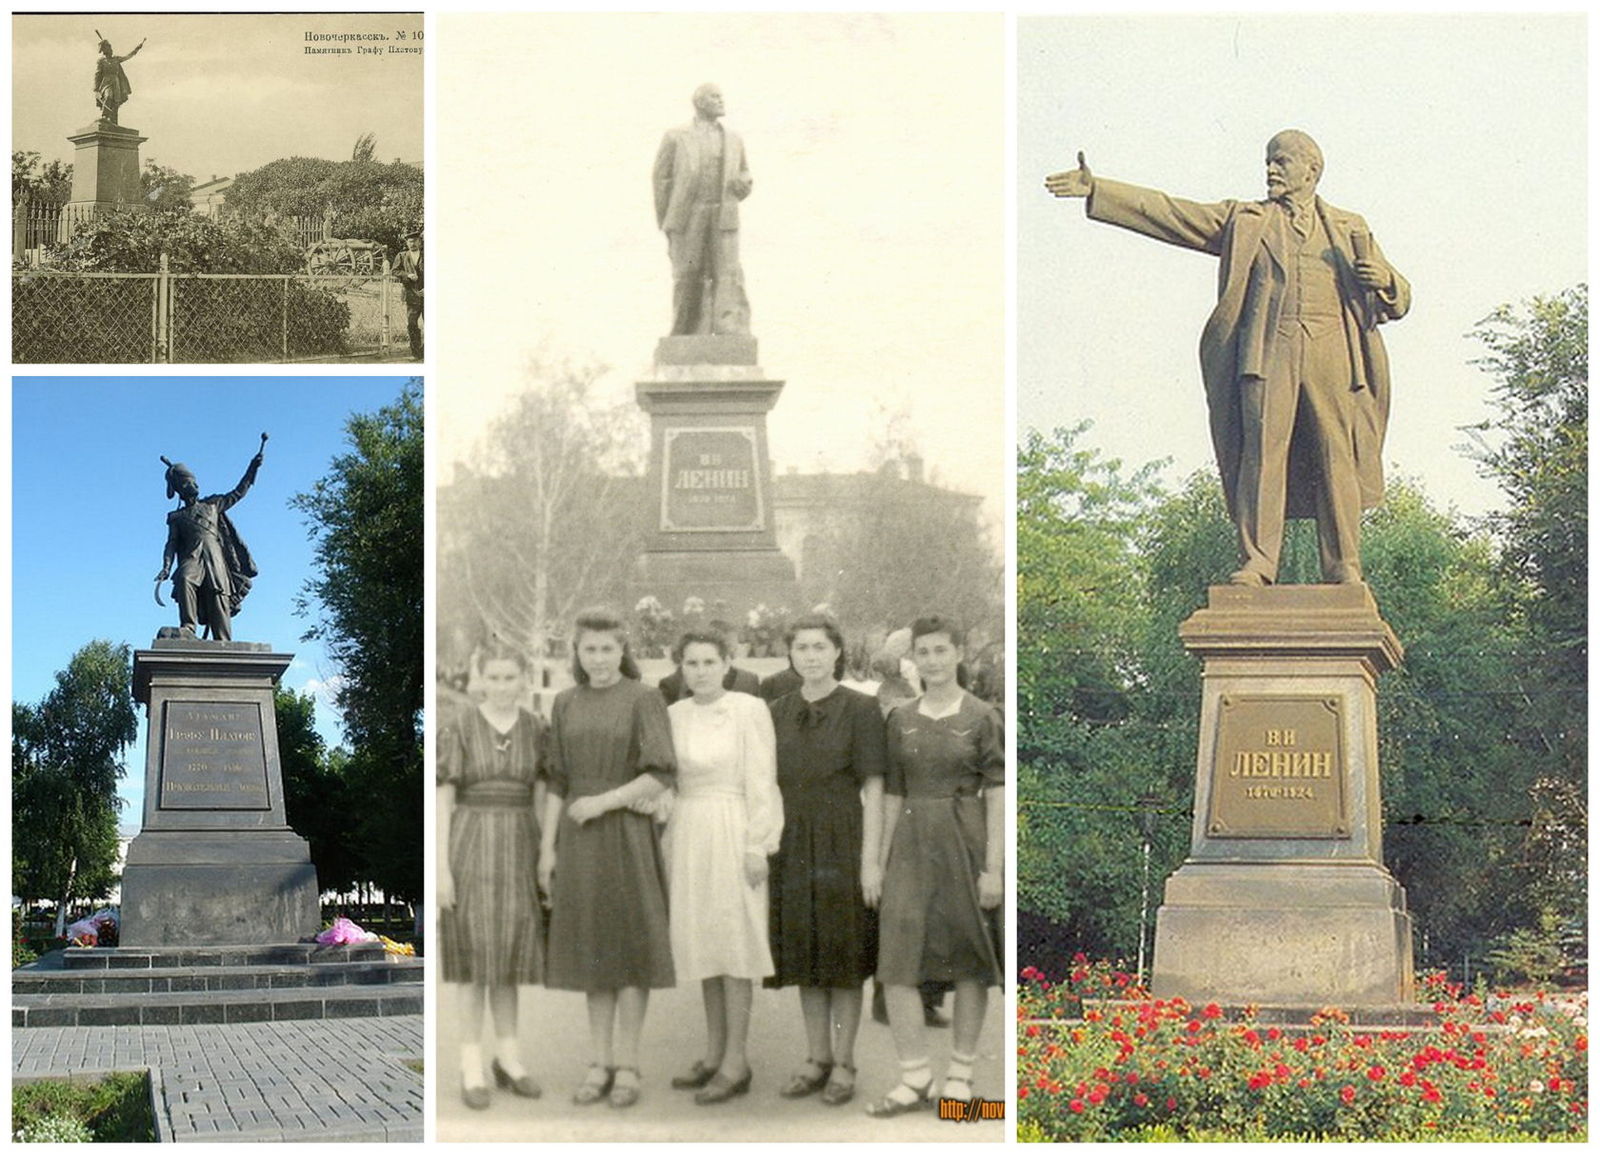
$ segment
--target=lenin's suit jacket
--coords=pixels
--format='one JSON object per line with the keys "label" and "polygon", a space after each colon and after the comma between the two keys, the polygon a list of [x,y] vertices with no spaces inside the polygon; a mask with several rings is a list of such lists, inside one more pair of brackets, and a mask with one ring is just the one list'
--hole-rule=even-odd
{"label": "lenin's suit jacket", "polygon": [[[694,124],[668,130],[664,137],[654,165],[653,180],[658,227],[667,232],[679,231],[685,227],[702,160],[698,136]],[[738,176],[748,183],[750,178],[741,138],[734,132],[717,125],[723,135],[722,180],[723,199],[719,223],[722,230],[736,230],[739,226],[739,199],[728,191],[729,182]]]}
{"label": "lenin's suit jacket", "polygon": [[[1161,192],[1096,177],[1085,209],[1090,218],[1124,227],[1155,239],[1219,256],[1218,300],[1201,336],[1200,355],[1213,443],[1229,507],[1232,511],[1241,452],[1239,377],[1248,374],[1266,376],[1268,342],[1272,341],[1284,301],[1286,254],[1277,250],[1279,230],[1265,227],[1276,207],[1269,201],[1225,201],[1208,205],[1172,197]],[[1338,281],[1355,398],[1353,437],[1363,507],[1376,506],[1383,493],[1381,454],[1390,403],[1390,374],[1386,353],[1377,324],[1404,316],[1410,306],[1410,286],[1396,271],[1393,289],[1381,294],[1365,289],[1355,277],[1352,233],[1370,233],[1362,218],[1317,199],[1316,207],[1335,251]],[[1314,516],[1307,487],[1291,483],[1288,517]],[[1290,478],[1306,477],[1309,464],[1296,446],[1291,448]],[[1271,261],[1255,260],[1265,242]],[[1383,261],[1374,241],[1373,257]]]}

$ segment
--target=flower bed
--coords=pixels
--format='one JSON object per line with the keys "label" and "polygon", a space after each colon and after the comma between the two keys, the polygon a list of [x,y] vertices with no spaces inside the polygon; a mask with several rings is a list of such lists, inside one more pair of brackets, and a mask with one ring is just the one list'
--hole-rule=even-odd
{"label": "flower bed", "polygon": [[1466,992],[1440,975],[1427,976],[1421,985],[1431,1025],[1402,1029],[1356,1026],[1339,1008],[1327,1007],[1299,1027],[1258,1023],[1252,1007],[1235,1017],[1216,1004],[1195,1007],[1180,999],[1154,1000],[1127,973],[1079,957],[1068,978],[1056,983],[1032,968],[1023,969],[1019,994],[1018,1105],[1019,1139],[1037,1141],[1267,1139],[1404,1140],[1487,1138],[1585,1139],[1587,1106],[1585,997],[1554,999],[1544,993]]}

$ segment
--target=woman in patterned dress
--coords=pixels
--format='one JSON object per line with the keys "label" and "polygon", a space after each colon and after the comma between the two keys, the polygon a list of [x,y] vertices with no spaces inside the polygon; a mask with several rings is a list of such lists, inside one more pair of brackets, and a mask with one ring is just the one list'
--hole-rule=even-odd
{"label": "woman in patterned dress", "polygon": [[679,980],[701,980],[708,1035],[705,1057],[672,1081],[675,1088],[696,1090],[696,1104],[717,1104],[747,1092],[753,1078],[746,1051],[755,981],[774,973],[768,937],[768,857],[777,850],[784,817],[776,777],[776,748],[771,714],[762,698],[724,688],[732,654],[726,636],[715,629],[686,632],[673,653],[691,696],[668,707],[678,768],[677,796],[666,834],[671,898],[670,920],[674,967]]}
{"label": "woman in patterned dress", "polygon": [[972,1099],[972,1068],[986,1011],[987,989],[1001,982],[997,912],[1003,896],[1004,749],[998,713],[963,689],[958,680],[964,634],[950,619],[927,616],[912,625],[912,657],[925,689],[921,697],[896,709],[888,719],[888,768],[884,800],[885,862],[877,974],[885,988],[891,1030],[901,1065],[901,1082],[868,1109],[873,1116],[891,1116],[932,1104],[933,1087],[918,984],[933,979],[954,983],[952,1051],[941,1094],[948,1099]]}
{"label": "woman in patterned dress", "polygon": [[482,661],[478,678],[486,699],[440,734],[438,750],[438,821],[445,838],[440,854],[439,893],[443,981],[464,985],[460,1000],[465,1036],[461,1054],[462,1095],[468,1106],[481,1110],[490,1104],[481,1046],[484,1007],[487,1003],[496,1041],[491,1067],[495,1083],[525,1097],[537,1097],[541,1091],[522,1065],[517,1047],[518,984],[537,983],[542,978],[541,917],[536,881],[539,834],[536,816],[544,794],[542,763],[544,733],[537,717],[518,705],[527,691],[527,659],[511,649],[492,649]]}
{"label": "woman in patterned dress", "polygon": [[779,1094],[795,1099],[821,1091],[822,1102],[834,1107],[851,1101],[855,1087],[854,1047],[862,1010],[863,984],[873,973],[876,957],[875,908],[881,891],[880,840],[885,752],[883,719],[873,698],[838,684],[844,670],[844,642],[839,626],[827,615],[813,614],[796,619],[786,632],[791,662],[801,686],[771,703],[778,753],[778,779],[783,801],[784,823],[779,851],[772,864],[770,933],[775,972],[767,986],[799,986],[809,1057]]}
{"label": "woman in patterned dress", "polygon": [[656,688],[642,686],[621,619],[606,611],[590,611],[578,616],[573,644],[575,685],[557,695],[552,706],[548,767],[549,790],[539,865],[540,884],[552,897],[546,987],[586,992],[593,1059],[573,1101],[587,1105],[606,1099],[612,1107],[630,1107],[640,1095],[639,1040],[651,990],[675,985],[668,921],[666,872],[654,819],[633,809],[656,797],[673,782],[675,763],[666,705]]}

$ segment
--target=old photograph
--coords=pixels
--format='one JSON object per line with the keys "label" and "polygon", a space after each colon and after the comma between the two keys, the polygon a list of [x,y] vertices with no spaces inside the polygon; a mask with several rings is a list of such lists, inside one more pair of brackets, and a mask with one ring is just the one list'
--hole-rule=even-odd
{"label": "old photograph", "polygon": [[105,363],[416,362],[423,356],[423,18],[421,12],[318,14],[135,13],[31,14],[12,16],[12,361],[20,364]]}
{"label": "old photograph", "polygon": [[1583,1141],[1587,1125],[1587,70],[1583,16],[1024,17],[1018,21],[1018,782],[1019,1138],[1034,1141]]}
{"label": "old photograph", "polygon": [[438,434],[437,798],[438,1134],[442,1140],[1001,1141],[1005,1136],[1007,745],[1002,523],[1009,457],[1004,418],[1004,21],[997,15],[444,15],[439,18],[439,257],[445,285],[435,350],[451,379],[431,396]]}
{"label": "old photograph", "polygon": [[11,829],[13,1138],[24,1142],[419,1141],[423,1138],[423,501],[422,382],[397,377],[13,377],[12,384]]}

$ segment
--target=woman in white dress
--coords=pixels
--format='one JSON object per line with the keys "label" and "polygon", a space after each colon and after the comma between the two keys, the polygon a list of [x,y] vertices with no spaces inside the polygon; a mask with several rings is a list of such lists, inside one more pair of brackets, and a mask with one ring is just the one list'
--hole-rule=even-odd
{"label": "woman in white dress", "polygon": [[678,769],[676,801],[666,834],[670,901],[670,932],[675,970],[680,980],[701,980],[708,1034],[705,1056],[672,1082],[675,1088],[696,1090],[697,1105],[720,1103],[749,1091],[752,1075],[746,1051],[755,981],[774,973],[768,935],[768,857],[777,851],[783,822],[781,796],[777,788],[774,728],[766,702],[752,695],[723,689],[731,658],[729,643],[719,631],[690,631],[680,641],[675,653],[692,696],[668,708]]}

